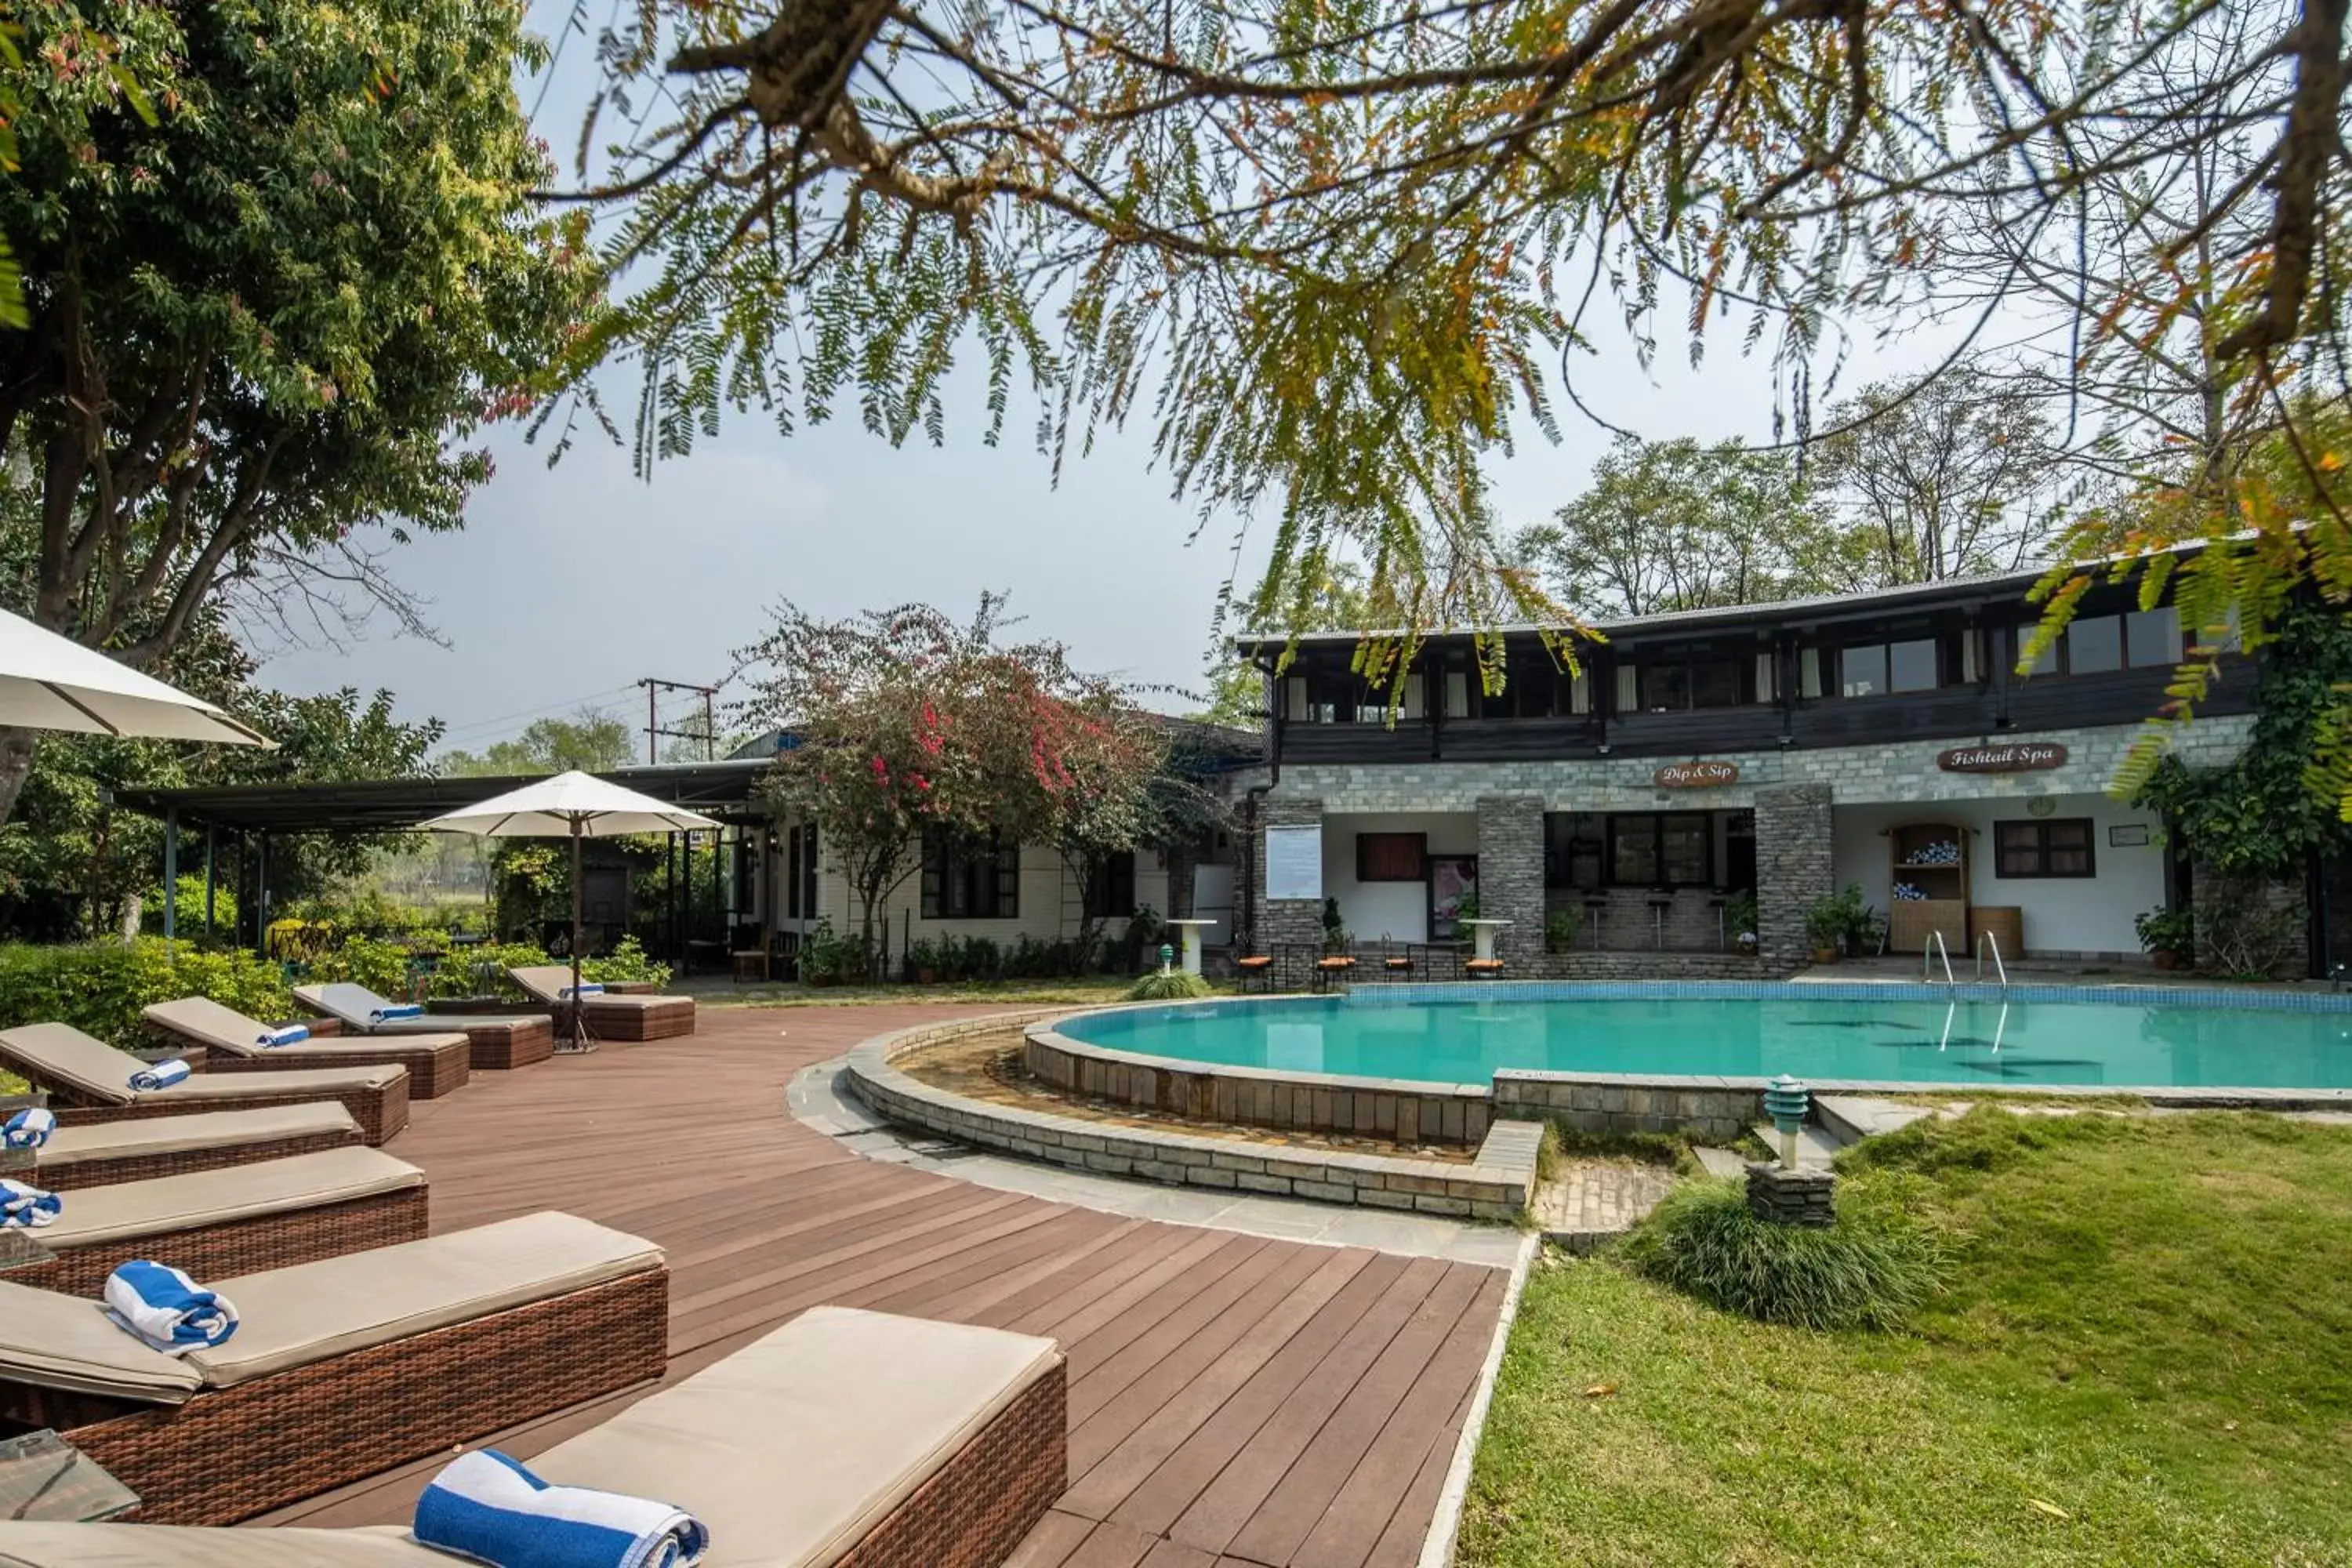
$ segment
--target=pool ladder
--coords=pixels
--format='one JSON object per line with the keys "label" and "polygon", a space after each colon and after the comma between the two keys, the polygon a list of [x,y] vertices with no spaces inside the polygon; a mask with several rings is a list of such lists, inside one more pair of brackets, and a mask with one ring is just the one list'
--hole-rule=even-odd
{"label": "pool ladder", "polygon": [[1977,976],[1980,982],[1983,976],[1986,951],[1990,947],[1998,981],[2005,999],[2011,984],[1996,936],[1990,930],[1979,931],[1975,953]]}
{"label": "pool ladder", "polygon": [[1932,945],[1923,950],[1923,981],[1932,981],[1935,958],[1941,957],[1947,985],[1957,989],[1957,980],[1949,958],[1948,952],[1940,929],[1930,929]]}

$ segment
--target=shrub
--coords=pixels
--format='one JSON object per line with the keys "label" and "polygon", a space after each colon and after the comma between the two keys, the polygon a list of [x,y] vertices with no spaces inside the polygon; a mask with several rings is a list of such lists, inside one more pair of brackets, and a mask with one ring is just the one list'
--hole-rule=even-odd
{"label": "shrub", "polygon": [[1181,970],[1171,970],[1167,972],[1156,972],[1140,976],[1127,992],[1127,999],[1139,1001],[1162,1001],[1190,999],[1208,996],[1214,994],[1214,987],[1205,977]]}
{"label": "shrub", "polygon": [[[205,879],[201,873],[183,873],[178,879],[174,915],[177,933],[182,939],[203,932],[205,903]],[[141,921],[142,933],[162,935],[164,917],[163,888],[160,879],[146,889],[142,899]],[[216,880],[214,891],[214,923],[216,932],[233,932],[236,930],[237,904],[231,888]]]}
{"label": "shrub", "polygon": [[1945,1250],[1936,1232],[1890,1206],[1843,1202],[1834,1226],[1818,1228],[1773,1224],[1755,1217],[1738,1184],[1701,1180],[1679,1185],[1622,1244],[1620,1257],[1635,1271],[1716,1307],[1770,1323],[1820,1330],[1895,1328],[1937,1292],[1944,1266]]}
{"label": "shrub", "polygon": [[277,966],[238,951],[202,952],[188,942],[143,938],[131,944],[108,942],[58,946],[0,944],[0,1028],[44,1021],[66,1023],[115,1045],[126,1047],[146,1043],[141,1011],[148,1005],[191,995],[205,995],[264,1022],[289,1018],[295,1010]]}
{"label": "shrub", "polygon": [[[672,975],[671,966],[650,958],[635,935],[624,935],[609,954],[583,960],[583,980],[599,983],[649,982],[657,986],[667,984]],[[520,967],[527,962],[544,963],[548,961],[543,954],[533,961],[508,961]]]}

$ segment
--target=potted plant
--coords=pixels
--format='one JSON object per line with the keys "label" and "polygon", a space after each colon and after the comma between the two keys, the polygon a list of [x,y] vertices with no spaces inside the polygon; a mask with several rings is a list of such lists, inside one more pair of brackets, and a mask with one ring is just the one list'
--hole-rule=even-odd
{"label": "potted plant", "polygon": [[1339,955],[1347,952],[1352,942],[1352,938],[1345,927],[1336,898],[1327,898],[1324,901],[1322,922],[1325,935],[1324,945],[1326,952],[1332,955]]}
{"label": "potted plant", "polygon": [[1759,950],[1759,942],[1758,905],[1754,891],[1740,891],[1729,900],[1725,912],[1726,923],[1737,950],[1746,955],[1753,956]]}
{"label": "potted plant", "polygon": [[1808,909],[1805,923],[1808,939],[1812,944],[1815,963],[1833,963],[1842,952],[1861,952],[1874,945],[1877,934],[1877,915],[1864,900],[1858,885],[1849,884],[1843,890],[1819,899]]}
{"label": "potted plant", "polygon": [[2195,951],[2194,914],[2188,909],[2172,910],[2160,907],[2135,916],[2135,931],[2156,968],[2167,971],[2192,966]]}
{"label": "potted plant", "polygon": [[1562,906],[1549,910],[1546,918],[1545,935],[1547,951],[1555,953],[1571,951],[1580,933],[1583,919],[1581,910],[1574,906]]}

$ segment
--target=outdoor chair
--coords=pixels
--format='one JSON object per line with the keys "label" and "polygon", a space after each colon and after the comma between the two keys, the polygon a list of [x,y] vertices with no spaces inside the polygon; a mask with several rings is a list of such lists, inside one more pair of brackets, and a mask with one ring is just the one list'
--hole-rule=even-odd
{"label": "outdoor chair", "polygon": [[362,986],[346,982],[299,985],[292,990],[298,1003],[337,1020],[348,1032],[369,1037],[436,1035],[457,1030],[470,1040],[469,1066],[474,1072],[510,1070],[551,1059],[555,1048],[552,1017],[544,1013],[501,1015],[446,1014],[376,1020],[373,1015],[394,1004]]}
{"label": "outdoor chair", "polygon": [[376,1150],[349,1147],[222,1169],[69,1191],[57,1221],[28,1235],[56,1257],[12,1270],[11,1280],[68,1292],[96,1292],[117,1266],[136,1258],[152,1258],[203,1278],[271,1268],[422,1237],[427,1226],[425,1173]]}
{"label": "outdoor chair", "polygon": [[148,1068],[144,1061],[63,1024],[35,1024],[0,1031],[0,1064],[51,1094],[62,1126],[78,1126],[131,1118],[319,1102],[338,1102],[359,1122],[368,1145],[377,1147],[407,1125],[409,1099],[407,1074],[399,1067],[358,1067],[261,1074],[198,1072],[161,1090],[131,1089],[131,1076]]}
{"label": "outdoor chair", "polygon": [[362,1144],[362,1129],[350,1114],[332,1100],[60,1127],[44,1146],[30,1152],[30,1173],[19,1178],[45,1190],[64,1193],[94,1186],[167,1178]]}
{"label": "outdoor chair", "polygon": [[[708,1568],[993,1568],[1004,1563],[1066,1487],[1066,1399],[1065,1362],[1054,1342],[989,1329],[822,1306],[525,1462],[547,1482],[658,1499],[692,1512],[712,1531]],[[403,1526],[213,1531],[108,1524],[50,1525],[0,1522],[0,1560],[30,1568],[102,1562],[111,1568],[446,1568],[453,1559],[410,1542]]]}
{"label": "outdoor chair", "polygon": [[263,1047],[258,1038],[269,1026],[208,998],[192,997],[149,1005],[142,1014],[149,1027],[174,1045],[194,1044],[206,1048],[208,1070],[219,1073],[297,1070],[351,1066],[400,1066],[407,1071],[412,1100],[434,1100],[462,1087],[468,1080],[472,1046],[468,1035],[453,1031],[392,1037],[324,1036],[281,1047]]}
{"label": "outdoor chair", "polygon": [[1465,960],[1463,967],[1467,976],[1474,980],[1491,980],[1500,978],[1505,969],[1505,961],[1500,958],[1474,958]]}
{"label": "outdoor chair", "polygon": [[[238,1308],[239,1328],[222,1344],[175,1358],[154,1351],[105,1319],[95,1300],[0,1281],[0,1417],[56,1430],[142,1498],[141,1527],[61,1538],[62,1561],[248,1564],[341,1562],[326,1542],[382,1541],[381,1532],[178,1532],[152,1525],[229,1523],[662,1375],[667,1345],[667,1276],[659,1247],[567,1214],[546,1212],[365,1252],[240,1276],[193,1274]],[[349,1561],[450,1564],[448,1556],[405,1546]],[[295,1546],[303,1535],[317,1535],[320,1553]]]}
{"label": "outdoor chair", "polygon": [[1241,987],[1244,991],[1249,989],[1254,980],[1260,988],[1270,992],[1273,988],[1275,960],[1270,954],[1246,954],[1236,958],[1234,963]]}
{"label": "outdoor chair", "polygon": [[1327,989],[1350,975],[1358,964],[1357,958],[1349,954],[1328,954],[1317,960],[1315,966],[1317,989]]}
{"label": "outdoor chair", "polygon": [[[606,1040],[645,1041],[694,1034],[697,1022],[697,1006],[693,997],[659,994],[614,994],[607,993],[584,998],[583,1022],[590,1035]],[[567,1023],[571,1003],[562,995],[572,984],[569,966],[553,964],[509,968],[507,975],[534,1001],[553,1009],[559,1028]]]}

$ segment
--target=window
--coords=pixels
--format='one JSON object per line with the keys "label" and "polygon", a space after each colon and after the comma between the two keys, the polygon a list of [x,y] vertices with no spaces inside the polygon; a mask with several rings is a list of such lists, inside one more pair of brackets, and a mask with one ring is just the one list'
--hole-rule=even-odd
{"label": "window", "polygon": [[2132,667],[2175,666],[2181,660],[2183,648],[2177,613],[2170,605],[2153,610],[2131,613],[2124,617],[2126,659]]}
{"label": "window", "polygon": [[1738,658],[1667,654],[1644,659],[1638,668],[1638,710],[1632,706],[1637,669],[1621,666],[1619,679],[1621,711],[1640,710],[1658,712],[1724,708],[1740,705],[1745,700],[1742,663]]}
{"label": "window", "polygon": [[1665,814],[1614,814],[1608,818],[1610,881],[1617,886],[1655,888],[1712,885],[1713,879],[1713,821],[1706,813],[1673,813]]}
{"label": "window", "polygon": [[2089,818],[1996,822],[1996,875],[2004,879],[2087,878],[2095,877],[2093,822]]}
{"label": "window", "polygon": [[818,868],[816,847],[816,826],[814,823],[795,826],[785,829],[786,874],[785,884],[785,914],[788,919],[814,919],[817,914]]}
{"label": "window", "polygon": [[1390,833],[1363,833],[1356,836],[1356,880],[1360,883],[1384,882],[1419,882],[1426,879],[1425,834],[1393,832]]}
{"label": "window", "polygon": [[1085,914],[1088,920],[1115,920],[1133,916],[1137,907],[1136,886],[1136,858],[1133,851],[1121,851],[1106,856],[1090,866],[1084,890]]}
{"label": "window", "polygon": [[1019,845],[1002,843],[993,836],[980,840],[960,839],[938,828],[924,835],[920,883],[921,916],[925,919],[1011,919],[1019,916]]}
{"label": "window", "polygon": [[2115,671],[2123,668],[2122,620],[2118,616],[2082,617],[2069,625],[2065,636],[2066,668],[2069,675]]}
{"label": "window", "polygon": [[1841,695],[1850,698],[1937,689],[1942,683],[1938,644],[1930,637],[1888,643],[1849,646],[1840,650]]}
{"label": "window", "polygon": [[1604,884],[1604,819],[1594,813],[1546,813],[1546,886],[1554,889],[1597,889]]}

